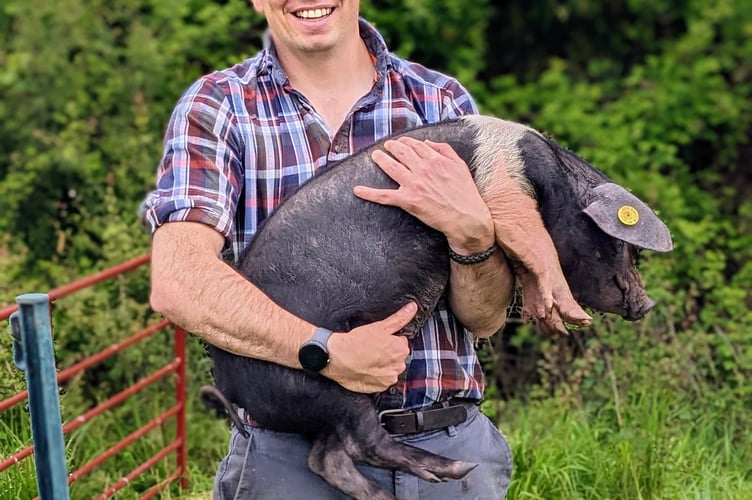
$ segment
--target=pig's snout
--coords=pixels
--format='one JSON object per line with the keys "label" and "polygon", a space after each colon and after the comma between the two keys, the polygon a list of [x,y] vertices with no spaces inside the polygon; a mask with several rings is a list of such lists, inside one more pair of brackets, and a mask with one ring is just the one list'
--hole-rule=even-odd
{"label": "pig's snout", "polygon": [[623,318],[629,321],[636,321],[641,319],[651,310],[655,307],[656,302],[649,297],[635,269],[631,269],[629,273],[615,275],[614,280],[622,295],[622,306],[620,314]]}
{"label": "pig's snout", "polygon": [[645,295],[644,299],[638,307],[627,307],[627,313],[622,317],[629,321],[636,321],[641,319],[651,310],[655,307],[656,303],[655,301],[646,296]]}

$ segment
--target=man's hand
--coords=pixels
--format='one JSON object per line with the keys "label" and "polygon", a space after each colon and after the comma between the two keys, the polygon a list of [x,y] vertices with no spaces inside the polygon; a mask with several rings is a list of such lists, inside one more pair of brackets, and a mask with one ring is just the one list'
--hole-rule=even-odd
{"label": "man's hand", "polygon": [[353,192],[360,198],[381,204],[399,207],[416,217],[427,225],[445,234],[452,249],[459,254],[471,254],[484,251],[494,243],[494,226],[489,210],[478,192],[467,165],[448,144],[421,141],[408,137],[384,142],[384,147],[389,154],[379,149],[372,154],[372,158],[383,171],[399,185],[399,189],[378,189],[357,185]]}
{"label": "man's hand", "polygon": [[330,355],[330,363],[321,373],[334,380],[347,389],[355,392],[366,393],[382,392],[397,382],[398,376],[406,369],[406,360],[410,352],[406,337],[394,335],[413,319],[417,311],[417,305],[411,302],[384,320],[368,324],[354,329],[348,333],[336,333],[330,337],[328,344]]}
{"label": "man's hand", "polygon": [[[384,142],[386,152],[379,150],[372,152],[372,159],[387,175],[400,186],[396,189],[377,189],[357,185],[353,191],[359,197],[369,201],[401,208],[446,236],[451,249],[462,255],[469,255],[485,251],[494,244],[497,233],[491,211],[479,193],[468,167],[448,144],[417,140],[409,137]],[[488,337],[500,330],[506,318],[506,310],[512,296],[514,278],[501,251],[497,253],[485,262],[470,266],[450,263],[449,298],[451,309],[460,322],[477,337]]]}

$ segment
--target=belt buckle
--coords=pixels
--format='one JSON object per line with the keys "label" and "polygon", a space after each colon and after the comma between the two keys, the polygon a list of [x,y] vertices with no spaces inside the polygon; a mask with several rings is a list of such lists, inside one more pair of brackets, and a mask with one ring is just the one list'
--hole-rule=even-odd
{"label": "belt buckle", "polygon": [[393,424],[395,422],[388,418],[391,414],[398,419],[411,416],[417,416],[418,412],[414,410],[407,410],[399,408],[395,409],[389,409],[378,412],[377,417],[382,428],[391,435],[401,435],[419,432],[422,425],[422,414],[418,420],[421,425],[410,429],[404,429],[405,423],[399,424],[394,428],[390,428],[389,424]]}
{"label": "belt buckle", "polygon": [[396,414],[407,413],[404,409],[398,408],[394,409],[389,409],[380,411],[377,415],[379,423],[383,428],[385,424],[382,419],[383,416],[392,414]]}

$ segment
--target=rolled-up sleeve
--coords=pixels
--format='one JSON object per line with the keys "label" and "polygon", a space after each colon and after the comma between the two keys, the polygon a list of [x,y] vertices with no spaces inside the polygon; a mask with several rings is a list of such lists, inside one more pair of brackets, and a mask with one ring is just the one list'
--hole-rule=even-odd
{"label": "rolled-up sleeve", "polygon": [[230,100],[217,82],[208,77],[204,77],[189,88],[178,102],[169,121],[164,138],[164,153],[157,171],[156,189],[147,196],[141,208],[142,220],[152,233],[161,225],[168,222],[187,221],[198,222],[211,226],[228,238],[231,231],[242,185],[242,150]]}

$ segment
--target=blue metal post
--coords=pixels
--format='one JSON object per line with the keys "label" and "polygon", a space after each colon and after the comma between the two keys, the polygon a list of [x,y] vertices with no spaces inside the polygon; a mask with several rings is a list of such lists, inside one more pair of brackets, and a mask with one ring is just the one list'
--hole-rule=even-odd
{"label": "blue metal post", "polygon": [[11,334],[14,339],[14,361],[17,367],[25,372],[28,390],[38,490],[41,500],[69,500],[69,492],[65,459],[65,449],[60,412],[51,326],[49,297],[45,294],[25,294],[17,297],[16,301],[20,309],[10,317]]}

